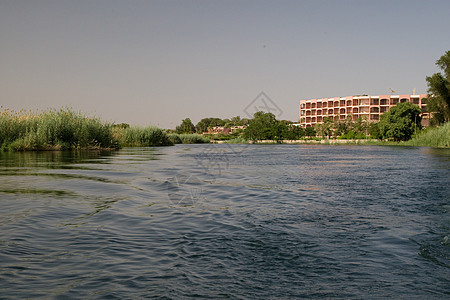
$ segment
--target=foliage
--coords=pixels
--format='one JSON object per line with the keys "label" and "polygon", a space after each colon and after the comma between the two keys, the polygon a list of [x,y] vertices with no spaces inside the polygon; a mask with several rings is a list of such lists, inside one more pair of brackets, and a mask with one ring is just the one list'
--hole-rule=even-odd
{"label": "foliage", "polygon": [[217,126],[222,126],[226,128],[230,128],[233,126],[242,126],[247,125],[249,124],[249,120],[245,118],[241,120],[240,116],[235,116],[237,117],[233,117],[230,119],[224,119],[209,117],[211,118],[204,118],[199,121],[195,127],[197,133],[201,134],[202,133],[207,132],[209,128]]}
{"label": "foliage", "polygon": [[364,118],[359,117],[355,120],[353,120],[353,116],[354,115],[350,114],[344,119],[333,120],[333,118],[325,118],[323,123],[317,124],[314,128],[318,136],[327,137],[335,136],[341,139],[365,139],[370,127],[375,125],[371,124]]}
{"label": "foliage", "polygon": [[440,67],[440,69],[444,71],[444,74],[436,73],[429,77],[427,75],[426,80],[428,84],[428,93],[429,95],[426,100],[427,106],[427,111],[432,113],[432,117],[431,122],[434,125],[441,124],[450,121],[450,51],[448,51],[436,61],[436,65]]}
{"label": "foliage", "polygon": [[368,132],[371,138],[376,139],[381,139],[382,137],[380,130],[379,124],[377,123],[370,123],[369,125]]}
{"label": "foliage", "polygon": [[188,118],[185,119],[181,121],[183,122],[178,126],[176,128],[176,133],[181,134],[191,134],[196,132],[195,126],[193,125],[192,121]]}
{"label": "foliage", "polygon": [[162,146],[173,145],[173,143],[167,134],[161,129],[153,126],[147,127],[139,127],[117,128],[115,129],[114,133],[116,137],[119,141],[121,146],[126,147],[139,147],[158,146]]}
{"label": "foliage", "polygon": [[329,117],[325,118],[323,123],[316,124],[315,126],[315,130],[318,136],[327,137],[331,136],[333,133],[334,124],[332,118],[327,118]]}
{"label": "foliage", "polygon": [[405,145],[416,146],[439,147],[450,147],[450,122],[448,122],[439,128],[430,127],[424,130],[413,136],[411,140],[405,142]]}
{"label": "foliage", "polygon": [[204,118],[200,120],[195,127],[196,128],[196,132],[199,133],[207,132],[208,130],[208,128],[216,126],[224,126],[225,124],[225,122],[219,118]]}
{"label": "foliage", "polygon": [[171,134],[167,134],[170,141],[174,144],[181,144],[182,142],[181,138],[180,138],[179,134],[173,133],[169,133]]}
{"label": "foliage", "polygon": [[119,128],[123,129],[131,127],[130,126],[130,125],[126,123],[122,123],[118,124],[113,124],[112,127],[115,128]]}
{"label": "foliage", "polygon": [[247,139],[256,141],[257,140],[271,140],[275,138],[274,134],[278,134],[278,129],[277,127],[278,123],[276,119],[274,114],[270,113],[266,113],[261,111],[255,113],[253,118],[250,123],[244,131],[243,137]]}
{"label": "foliage", "polygon": [[38,114],[24,111],[16,112],[6,109],[0,112],[0,148],[3,150],[56,150],[90,148],[118,148],[118,142],[113,136],[111,124],[102,122],[98,119],[85,116],[80,113],[73,112],[69,109],[51,110],[43,112]]}
{"label": "foliage", "polygon": [[210,139],[198,134],[179,134],[178,136],[183,144],[188,144],[205,143],[209,143],[210,141]]}
{"label": "foliage", "polygon": [[306,127],[305,130],[305,135],[309,137],[314,137],[316,136],[316,132],[314,128],[315,127]]}
{"label": "foliage", "polygon": [[288,126],[288,131],[285,133],[284,138],[288,140],[298,140],[302,138],[306,135],[305,129],[300,126],[297,126],[292,125]]}
{"label": "foliage", "polygon": [[399,103],[395,106],[394,106],[387,112],[381,115],[380,122],[378,123],[380,134],[383,138],[388,139],[392,139],[395,141],[404,141],[410,139],[413,134],[418,130],[421,129],[421,119],[420,115],[421,111],[418,106],[409,102],[405,102],[403,103]]}

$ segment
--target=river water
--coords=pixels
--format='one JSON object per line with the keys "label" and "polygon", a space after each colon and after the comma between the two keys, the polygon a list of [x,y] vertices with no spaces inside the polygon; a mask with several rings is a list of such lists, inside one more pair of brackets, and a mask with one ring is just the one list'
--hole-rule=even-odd
{"label": "river water", "polygon": [[128,148],[113,152],[78,152],[0,153],[0,298],[110,299],[137,298],[180,299],[198,298],[251,299],[288,299],[297,298],[370,299],[392,298],[411,299],[448,299],[450,295],[450,149],[364,146],[291,145],[181,145],[157,148]]}

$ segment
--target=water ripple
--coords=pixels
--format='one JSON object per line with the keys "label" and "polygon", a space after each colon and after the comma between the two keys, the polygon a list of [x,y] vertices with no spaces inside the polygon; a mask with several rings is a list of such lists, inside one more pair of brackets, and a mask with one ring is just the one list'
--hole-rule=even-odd
{"label": "water ripple", "polygon": [[0,286],[2,299],[29,298],[154,298],[158,299],[215,298],[244,299],[341,298],[379,298],[442,299],[450,295],[450,233],[449,184],[450,151],[443,149],[293,145],[232,145],[180,145],[175,147],[123,149],[117,152],[73,152],[0,154]]}

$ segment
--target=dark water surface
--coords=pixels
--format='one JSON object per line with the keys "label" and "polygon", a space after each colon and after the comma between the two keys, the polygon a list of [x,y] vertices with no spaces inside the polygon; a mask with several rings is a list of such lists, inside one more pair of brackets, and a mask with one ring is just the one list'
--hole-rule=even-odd
{"label": "dark water surface", "polygon": [[124,149],[117,152],[0,153],[0,299],[33,298],[110,298],[150,298],[173,299],[199,298],[262,299],[323,298],[375,299],[380,298],[421,299],[448,299],[450,295],[450,149],[354,146],[272,145],[178,145],[173,147]]}

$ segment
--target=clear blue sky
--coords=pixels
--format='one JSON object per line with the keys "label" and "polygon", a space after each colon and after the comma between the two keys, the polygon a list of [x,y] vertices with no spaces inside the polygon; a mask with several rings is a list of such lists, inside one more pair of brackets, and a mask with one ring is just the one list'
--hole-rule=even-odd
{"label": "clear blue sky", "polygon": [[244,108],[263,90],[283,111],[280,119],[299,120],[298,104],[300,99],[366,94],[389,94],[389,87],[401,94],[426,92],[425,76],[438,72],[434,62],[450,48],[450,1],[395,1],[337,1],[305,1],[195,0],[129,1],[96,0],[88,1],[0,0],[0,105],[13,109],[42,109],[68,106],[112,122],[125,122],[135,125],[157,125],[164,128],[173,128],[188,116],[195,124],[203,117],[228,118],[239,115],[245,117]]}

